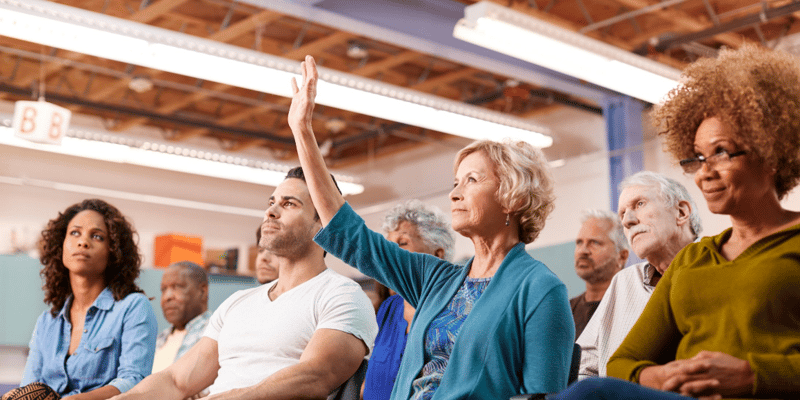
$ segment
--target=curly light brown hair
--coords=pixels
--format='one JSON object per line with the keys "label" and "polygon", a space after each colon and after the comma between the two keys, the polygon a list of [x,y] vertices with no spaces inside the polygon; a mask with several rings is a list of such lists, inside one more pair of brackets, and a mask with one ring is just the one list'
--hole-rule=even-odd
{"label": "curly light brown hair", "polygon": [[682,85],[671,91],[665,103],[654,109],[652,114],[661,135],[665,136],[665,147],[677,160],[695,157],[694,142],[697,129],[703,120],[714,116],[731,127],[736,144],[749,151],[757,161],[776,171],[774,182],[777,195],[781,199],[798,184],[800,177],[800,65],[795,57],[789,54],[770,50],[754,45],[747,45],[737,50],[721,50],[716,59],[702,59],[688,66],[684,72]]}
{"label": "curly light brown hair", "polygon": [[141,257],[135,239],[138,234],[117,208],[100,199],[87,199],[68,208],[54,219],[50,220],[42,233],[40,245],[42,269],[40,274],[44,280],[45,303],[51,305],[51,314],[56,317],[73,291],[70,284],[69,272],[62,262],[63,245],[69,222],[81,211],[92,210],[102,215],[109,235],[109,251],[108,262],[104,274],[104,281],[116,300],[120,300],[132,293],[144,293],[134,282],[140,274]]}
{"label": "curly light brown hair", "polygon": [[555,196],[553,192],[553,180],[543,153],[538,149],[525,142],[514,142],[510,141],[503,143],[485,140],[475,142],[460,150],[456,157],[454,168],[455,171],[466,156],[483,151],[495,165],[495,172],[499,178],[500,183],[496,197],[501,206],[511,211],[511,216],[519,219],[519,240],[526,244],[533,242],[544,227],[547,218],[554,208]]}

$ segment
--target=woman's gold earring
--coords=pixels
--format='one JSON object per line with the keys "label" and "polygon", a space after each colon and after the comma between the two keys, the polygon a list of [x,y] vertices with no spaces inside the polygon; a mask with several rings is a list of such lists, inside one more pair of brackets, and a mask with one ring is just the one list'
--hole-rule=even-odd
{"label": "woman's gold earring", "polygon": [[505,225],[508,226],[509,226],[510,222],[510,214],[507,214],[506,217]]}

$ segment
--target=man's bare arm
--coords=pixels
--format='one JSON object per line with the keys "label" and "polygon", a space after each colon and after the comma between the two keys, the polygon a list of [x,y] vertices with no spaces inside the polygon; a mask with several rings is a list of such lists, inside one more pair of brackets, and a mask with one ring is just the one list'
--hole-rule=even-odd
{"label": "man's bare arm", "polygon": [[191,396],[207,387],[213,383],[219,370],[217,341],[204,336],[185,354],[165,370],[147,377],[128,392],[112,398],[112,400],[134,400],[138,399],[147,400],[156,398],[180,400]]}
{"label": "man's bare arm", "polygon": [[209,400],[243,400],[268,399],[277,400],[302,398],[317,399],[326,397],[339,386],[355,373],[368,351],[367,347],[362,340],[348,333],[333,329],[318,329],[314,334],[303,352],[298,364],[283,369],[268,377],[255,386],[234,390],[210,397]]}

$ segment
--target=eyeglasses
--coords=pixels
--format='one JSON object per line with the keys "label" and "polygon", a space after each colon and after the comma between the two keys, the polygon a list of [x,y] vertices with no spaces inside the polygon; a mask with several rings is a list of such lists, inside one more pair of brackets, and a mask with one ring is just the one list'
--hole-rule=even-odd
{"label": "eyeglasses", "polygon": [[686,174],[694,174],[702,167],[702,163],[706,162],[709,168],[720,169],[726,169],[730,167],[730,160],[735,157],[747,154],[747,151],[743,150],[738,152],[730,153],[724,149],[711,156],[707,157],[700,155],[696,157],[682,160],[679,163]]}

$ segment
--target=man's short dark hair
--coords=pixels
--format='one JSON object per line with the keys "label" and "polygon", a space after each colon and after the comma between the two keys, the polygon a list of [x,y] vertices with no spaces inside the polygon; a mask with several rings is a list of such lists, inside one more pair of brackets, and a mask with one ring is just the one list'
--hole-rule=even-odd
{"label": "man's short dark hair", "polygon": [[[304,182],[306,181],[304,173],[302,167],[298,166],[289,170],[285,178],[285,179],[294,178],[303,180]],[[331,178],[333,182],[340,194],[342,194],[341,190],[338,185],[338,184],[333,174],[330,174]]]}
{"label": "man's short dark hair", "polygon": [[[298,166],[293,168],[289,170],[285,178],[286,179],[292,178],[299,179],[306,182],[305,176],[302,167]],[[340,189],[336,180],[333,174],[329,174],[332,180],[339,193],[342,194],[341,189]],[[315,208],[315,219],[319,220],[319,215]],[[327,256],[327,251],[323,251],[323,257]]]}
{"label": "man's short dark hair", "polygon": [[209,283],[208,275],[205,269],[199,265],[193,262],[189,261],[181,261],[173,263],[169,266],[182,268],[186,271],[189,278],[199,286],[208,285]]}

